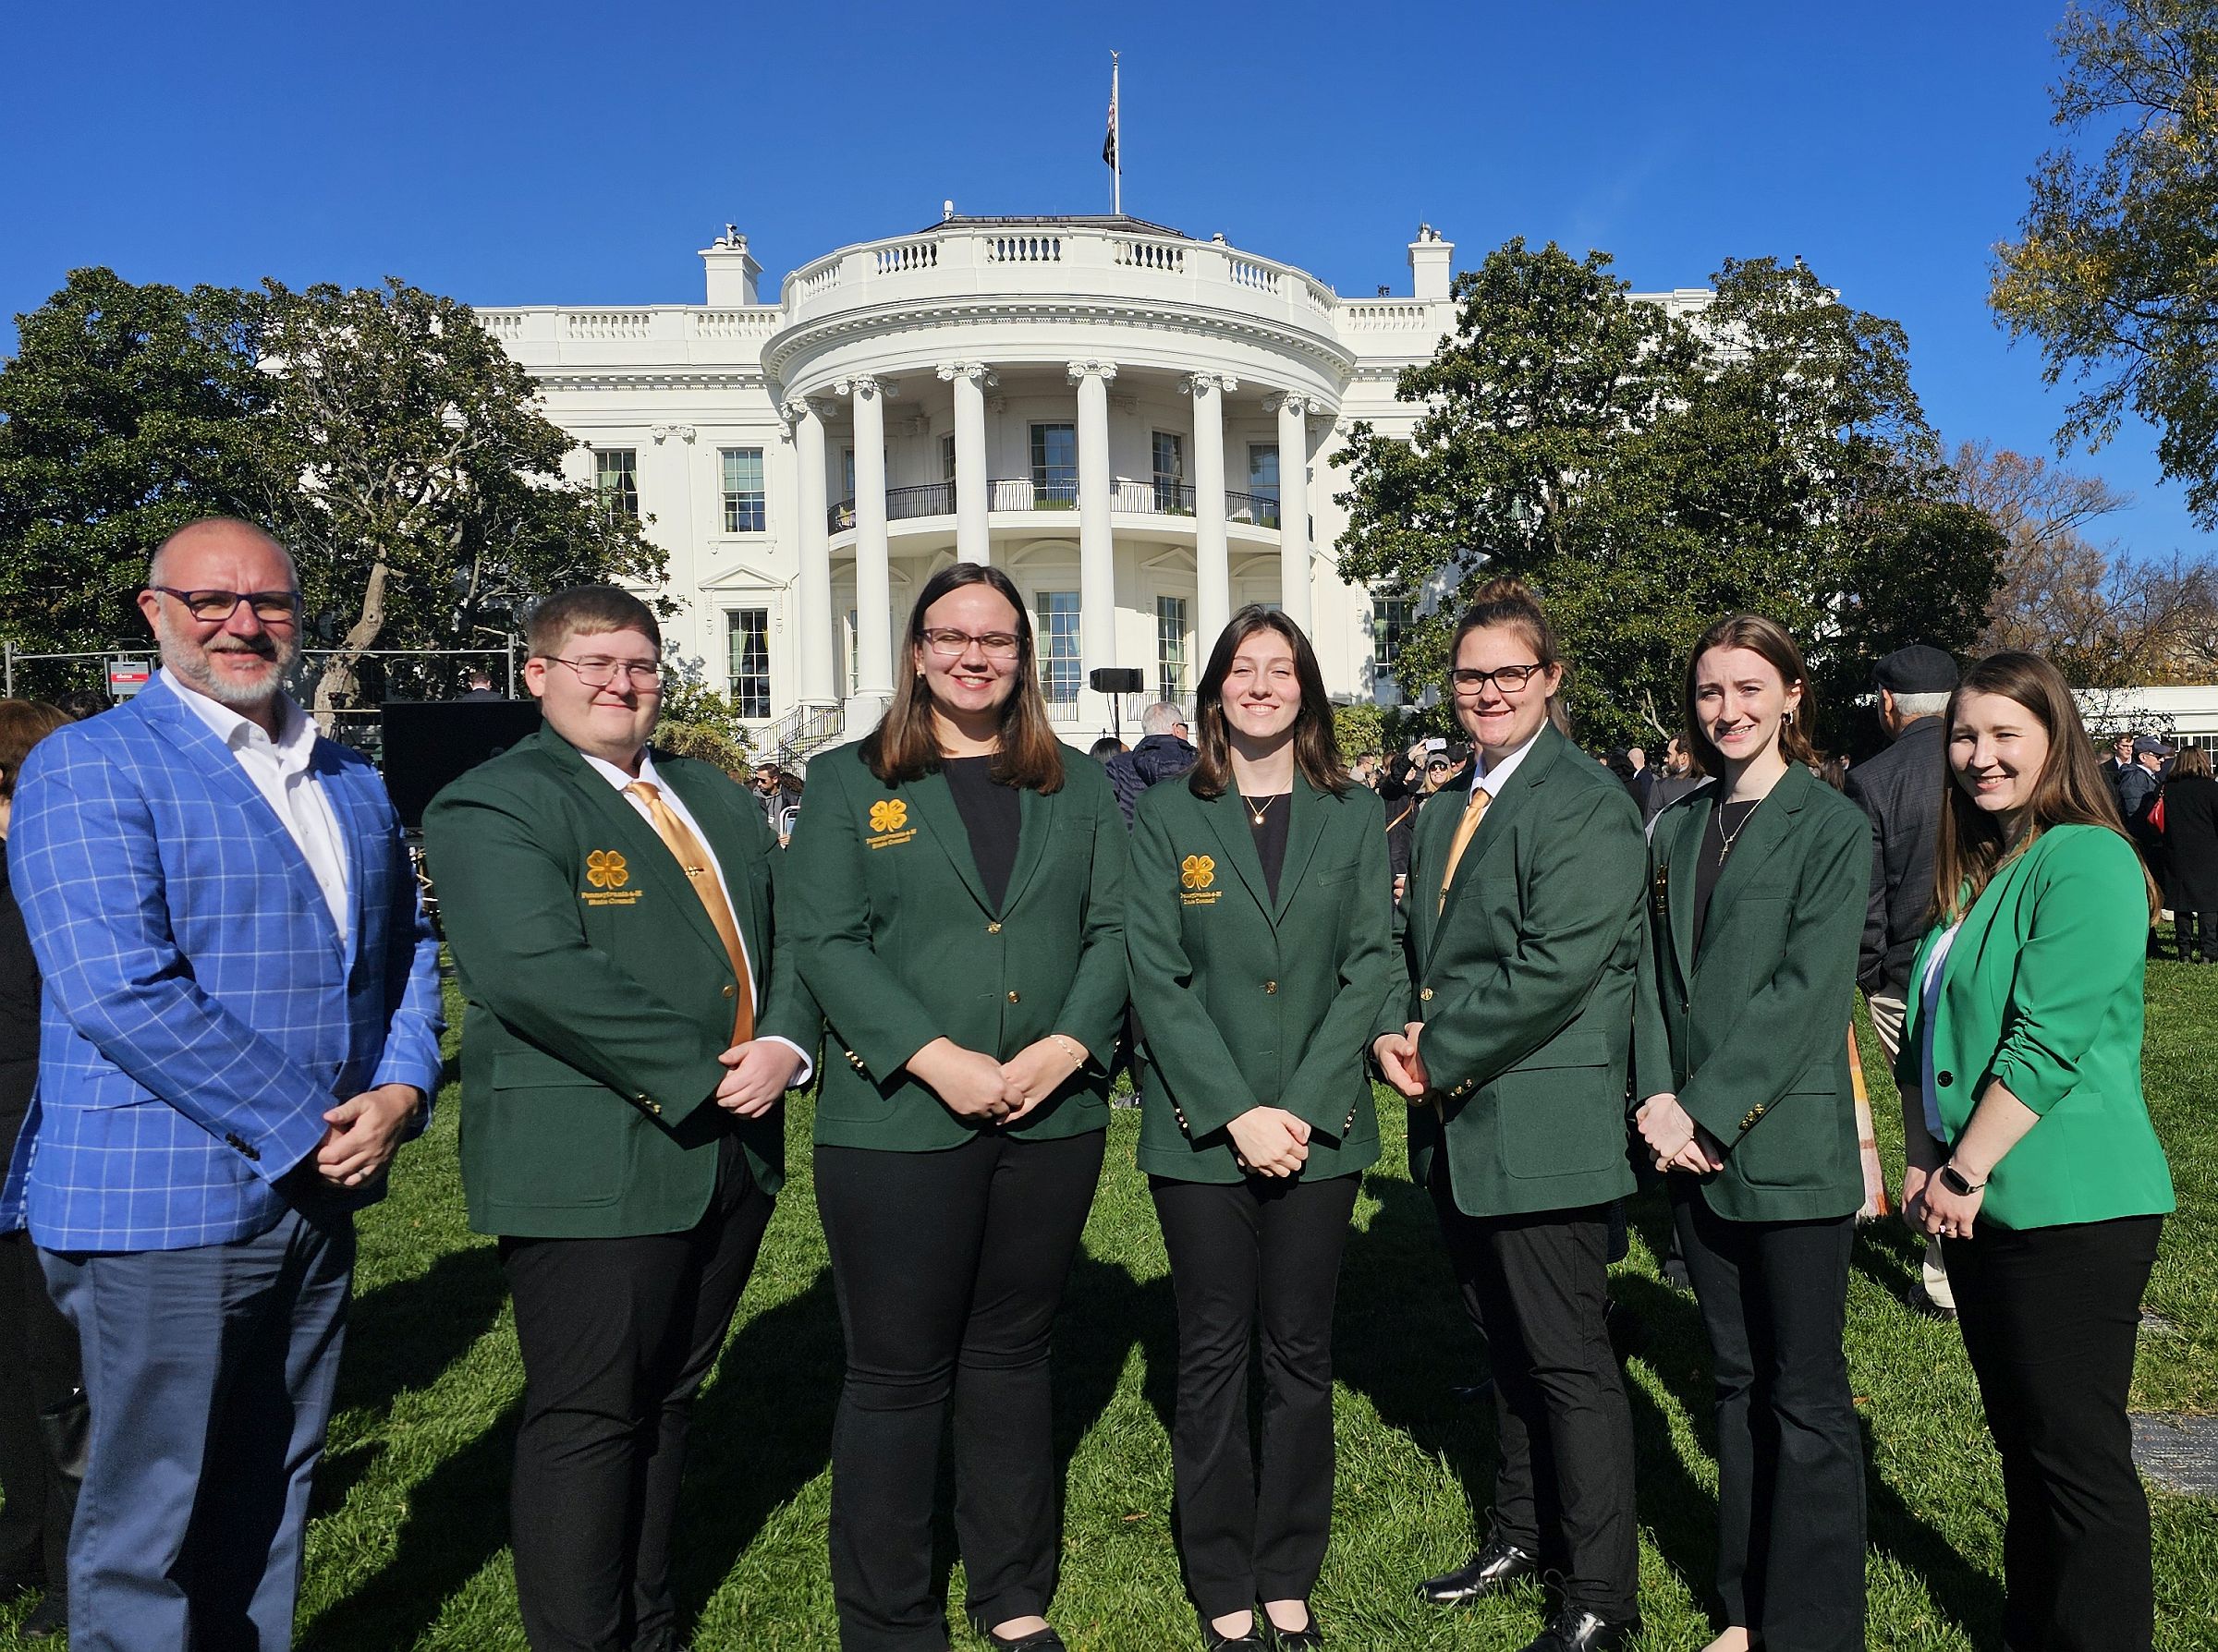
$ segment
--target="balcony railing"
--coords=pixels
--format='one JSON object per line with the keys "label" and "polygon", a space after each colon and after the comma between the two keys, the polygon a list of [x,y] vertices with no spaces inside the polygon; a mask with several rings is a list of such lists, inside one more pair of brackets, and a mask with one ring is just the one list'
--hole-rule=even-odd
{"label": "balcony railing", "polygon": [[[1114,513],[1192,517],[1196,513],[1197,493],[1192,484],[1168,480],[1149,480],[1119,478],[1112,485],[1110,504]],[[992,514],[1075,510],[1078,506],[1078,483],[1070,480],[1036,481],[1029,478],[993,479],[988,485],[988,511]],[[951,480],[886,490],[886,516],[888,522],[952,516],[957,507],[957,483]],[[1225,495],[1227,522],[1274,528],[1280,527],[1280,504],[1274,495],[1229,491]],[[832,504],[827,511],[827,528],[835,534],[857,527],[856,501],[850,497]]]}

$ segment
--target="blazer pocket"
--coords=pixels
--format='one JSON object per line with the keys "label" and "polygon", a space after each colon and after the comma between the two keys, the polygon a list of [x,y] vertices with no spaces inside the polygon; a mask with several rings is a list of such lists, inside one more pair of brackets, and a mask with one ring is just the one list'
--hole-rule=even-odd
{"label": "blazer pocket", "polygon": [[[1527,1063],[1502,1075],[1493,1084],[1502,1160],[1512,1176],[1540,1178],[1595,1172],[1626,1160],[1627,1150],[1621,1085],[1612,1086],[1613,1065],[1602,1061],[1573,1064],[1559,1058],[1550,1064]],[[1565,1039],[1565,1055],[1583,1054],[1588,1039]]]}
{"label": "blazer pocket", "polygon": [[1767,1116],[1749,1130],[1728,1154],[1729,1166],[1752,1186],[1785,1189],[1819,1188],[1855,1173],[1852,1111],[1842,1094],[1829,1088],[1821,1092],[1791,1092],[1767,1109]]}
{"label": "blazer pocket", "polygon": [[1346,881],[1358,872],[1359,862],[1350,862],[1310,873],[1308,881],[1319,885],[1335,885]]}
{"label": "blazer pocket", "polygon": [[[615,1203],[628,1179],[635,1155],[634,1133],[643,1126],[634,1105],[595,1081],[535,1051],[504,1051],[496,1059],[494,1090],[479,1132],[483,1160],[511,1172],[525,1196],[508,1202],[539,1207],[593,1207]],[[567,1074],[567,1081],[541,1075],[535,1062]],[[509,1079],[511,1069],[535,1074],[523,1083]]]}

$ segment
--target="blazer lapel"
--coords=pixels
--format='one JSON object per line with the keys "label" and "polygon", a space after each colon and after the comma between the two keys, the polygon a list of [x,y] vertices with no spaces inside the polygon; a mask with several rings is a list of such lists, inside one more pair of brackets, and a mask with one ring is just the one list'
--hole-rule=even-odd
{"label": "blazer lapel", "polygon": [[1693,795],[1677,822],[1667,862],[1666,905],[1673,950],[1682,982],[1690,979],[1694,966],[1694,914],[1698,860],[1718,790],[1715,782],[1708,782],[1705,789]]}
{"label": "blazer lapel", "polygon": [[[944,777],[935,772],[910,783],[902,783],[897,796],[912,806],[926,834],[933,840],[981,909],[997,917],[986,896],[966,828]],[[1019,865],[1023,861],[1026,829],[1020,814]],[[1013,874],[1007,893],[1012,903],[1018,884]]]}
{"label": "blazer lapel", "polygon": [[[177,694],[159,676],[137,698],[134,708],[196,759],[199,768],[216,791],[246,810],[264,825],[302,905],[326,925],[332,947],[343,956],[347,954],[318,881],[290,832],[225,742],[192,710],[180,703]],[[329,791],[335,816],[345,820],[336,796]]]}
{"label": "blazer lapel", "polygon": [[[1725,860],[1712,894],[1712,906],[1729,902],[1738,890],[1755,877],[1775,850],[1792,835],[1794,820],[1818,781],[1799,763],[1792,765],[1745,820]],[[1705,924],[1702,945],[1696,949],[1696,963],[1698,967],[1716,927]]]}
{"label": "blazer lapel", "polygon": [[1267,883],[1248,816],[1231,787],[1215,799],[1198,800],[1216,839],[1259,909],[1269,917],[1273,912]]}
{"label": "blazer lapel", "polygon": [[[1529,807],[1532,792],[1542,783],[1567,743],[1553,726],[1545,723],[1500,792],[1491,797],[1484,814],[1454,874],[1435,936],[1445,929],[1462,892],[1476,873],[1478,868],[1505,851],[1513,821]],[[1469,805],[1467,794],[1456,812]]]}
{"label": "blazer lapel", "polygon": [[1016,855],[1012,865],[1003,904],[1003,911],[1014,909],[1042,861],[1047,843],[1051,841],[1058,810],[1057,801],[1065,793],[1046,794],[1029,788],[1019,790],[1019,831]]}
{"label": "blazer lapel", "polygon": [[660,890],[705,944],[722,958],[725,945],[674,853],[623,794],[587,763],[577,750],[550,731],[542,731],[542,747],[591,813],[622,846],[629,870]]}
{"label": "blazer lapel", "polygon": [[371,853],[373,843],[382,846],[377,821],[360,790],[360,782],[343,765],[335,761],[328,741],[318,738],[311,768],[329,804],[340,832],[348,876],[348,895],[351,916],[345,949],[349,969],[359,954],[364,934],[367,890],[372,872]]}
{"label": "blazer lapel", "polygon": [[1278,899],[1270,913],[1274,926],[1283,918],[1322,837],[1333,802],[1330,795],[1317,792],[1298,772],[1288,800],[1288,835],[1278,884]]}

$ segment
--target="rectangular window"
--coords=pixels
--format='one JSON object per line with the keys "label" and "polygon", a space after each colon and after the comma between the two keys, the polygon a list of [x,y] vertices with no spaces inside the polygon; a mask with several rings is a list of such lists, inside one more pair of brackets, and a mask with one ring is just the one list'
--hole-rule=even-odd
{"label": "rectangular window", "polygon": [[1042,693],[1052,707],[1075,707],[1081,680],[1079,593],[1076,591],[1042,591],[1036,593],[1036,624]]}
{"label": "rectangular window", "polygon": [[1075,424],[1035,424],[1030,427],[1030,451],[1035,508],[1070,508],[1076,505],[1078,479]]}
{"label": "rectangular window", "polygon": [[596,487],[598,499],[608,518],[613,521],[620,517],[637,520],[640,514],[637,480],[636,451],[628,449],[595,450]]}
{"label": "rectangular window", "polygon": [[763,471],[763,450],[759,448],[722,449],[721,459],[724,530],[727,534],[764,532],[766,528],[766,504]]}
{"label": "rectangular window", "polygon": [[956,437],[950,433],[942,436],[940,445],[942,480],[953,481],[957,476]]}
{"label": "rectangular window", "polygon": [[729,697],[742,718],[767,720],[771,715],[771,689],[768,642],[768,609],[748,608],[726,611]]}
{"label": "rectangular window", "polygon": [[1154,431],[1152,437],[1152,467],[1156,510],[1166,513],[1191,514],[1192,499],[1185,487],[1183,435],[1177,432]]}
{"label": "rectangular window", "polygon": [[1276,443],[1249,445],[1249,492],[1259,496],[1276,498],[1280,485],[1279,452]]}
{"label": "rectangular window", "polygon": [[851,446],[843,449],[844,479],[844,488],[840,499],[850,502],[857,497],[855,454]]}
{"label": "rectangular window", "polygon": [[1156,599],[1158,682],[1156,697],[1157,700],[1184,704],[1188,695],[1187,603],[1183,597],[1159,595]]}
{"label": "rectangular window", "polygon": [[1371,606],[1371,633],[1374,653],[1374,675],[1382,680],[1392,677],[1403,638],[1411,617],[1411,605],[1408,600],[1396,597],[1374,596]]}
{"label": "rectangular window", "polygon": [[847,665],[847,694],[853,695],[859,692],[859,675],[858,611],[852,607],[845,611],[843,634]]}

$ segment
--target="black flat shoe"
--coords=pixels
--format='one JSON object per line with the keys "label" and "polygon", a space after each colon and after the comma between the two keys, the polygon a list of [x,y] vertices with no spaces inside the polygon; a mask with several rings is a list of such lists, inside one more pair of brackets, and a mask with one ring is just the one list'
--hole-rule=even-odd
{"label": "black flat shoe", "polygon": [[43,1640],[66,1634],[67,1627],[67,1597],[63,1590],[50,1590],[36,1609],[18,1625],[17,1634],[24,1641]]}
{"label": "black flat shoe", "polygon": [[1540,1564],[1536,1556],[1504,1539],[1492,1537],[1464,1567],[1420,1583],[1415,1590],[1420,1598],[1429,1603],[1444,1606],[1458,1605],[1502,1594],[1520,1580],[1539,1575]]}
{"label": "black flat shoe", "polygon": [[1584,1609],[1564,1607],[1553,1616],[1540,1635],[1527,1645],[1521,1652],[1618,1652],[1640,1628],[1639,1619],[1615,1623]]}
{"label": "black flat shoe", "polygon": [[1322,1652],[1324,1643],[1313,1610],[1309,1610],[1309,1623],[1302,1629],[1289,1630],[1279,1627],[1270,1620],[1267,1612],[1259,1610],[1261,1643],[1267,1652]]}
{"label": "black flat shoe", "polygon": [[1266,1645],[1256,1634],[1251,1621],[1249,1631],[1243,1634],[1229,1637],[1213,1629],[1209,1617],[1197,1609],[1197,1618],[1201,1645],[1205,1652],[1267,1652]]}
{"label": "black flat shoe", "polygon": [[999,1652],[1067,1652],[1066,1646],[1055,1630],[1049,1627],[1018,1637],[1005,1637],[998,1634],[976,1614],[972,1614],[970,1620],[973,1629]]}

